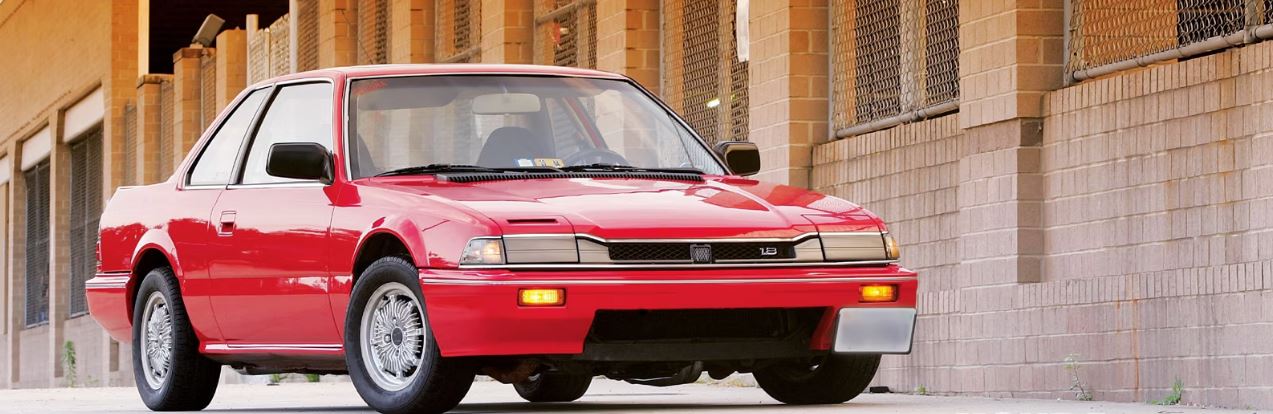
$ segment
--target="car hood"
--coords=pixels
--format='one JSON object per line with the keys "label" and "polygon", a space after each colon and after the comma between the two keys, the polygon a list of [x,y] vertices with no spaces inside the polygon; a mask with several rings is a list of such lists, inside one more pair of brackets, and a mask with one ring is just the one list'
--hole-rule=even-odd
{"label": "car hood", "polygon": [[859,206],[841,199],[796,187],[763,183],[748,179],[709,176],[703,182],[694,182],[638,178],[574,178],[528,179],[458,183],[426,177],[373,179],[371,184],[394,190],[428,196],[474,212],[493,220],[506,234],[575,232],[605,238],[693,238],[792,237],[815,231],[878,231],[882,228],[879,219]]}

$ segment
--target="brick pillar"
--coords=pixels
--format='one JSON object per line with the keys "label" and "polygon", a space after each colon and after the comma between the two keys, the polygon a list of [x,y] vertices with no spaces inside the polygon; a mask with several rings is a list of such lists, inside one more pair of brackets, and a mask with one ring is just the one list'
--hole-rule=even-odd
{"label": "brick pillar", "polygon": [[205,49],[193,48],[183,48],[174,54],[173,97],[173,153],[166,155],[172,157],[174,169],[180,164],[202,133],[201,123],[200,94],[201,89],[200,74],[200,57]]}
{"label": "brick pillar", "polygon": [[135,149],[136,158],[133,164],[138,168],[134,173],[133,182],[145,184],[153,184],[166,178],[159,175],[158,157],[169,154],[157,154],[160,126],[160,104],[159,100],[161,83],[172,75],[143,75],[139,80],[136,105],[137,109],[137,138],[136,143],[139,147]]}
{"label": "brick pillar", "polygon": [[1015,3],[961,2],[960,126],[966,130],[966,144],[959,163],[959,227],[962,265],[959,269],[959,286],[968,287],[1040,281],[1043,249],[1041,152],[1042,134],[1042,95],[1061,86],[1063,49],[1063,0],[1045,0],[1039,5],[1019,6]]}
{"label": "brick pillar", "polygon": [[247,50],[246,31],[239,29],[223,31],[216,38],[217,49],[216,72],[216,109],[218,113],[226,107],[247,85]]}
{"label": "brick pillar", "polygon": [[16,223],[25,223],[22,218],[25,217],[25,188],[21,186],[20,155],[20,147],[16,138],[3,146],[9,160],[8,171],[11,177],[4,196],[9,207],[5,213],[5,220],[8,225],[1,230],[5,232],[6,249],[0,253],[5,258],[6,289],[7,297],[4,301],[6,319],[0,322],[5,325],[8,336],[6,344],[3,378],[0,382],[12,387],[17,384],[21,351],[20,347],[21,311],[18,304],[25,304],[20,292],[24,290],[24,279],[18,275],[25,269],[20,263],[26,259],[20,247],[25,245],[24,230],[20,230]]}
{"label": "brick pillar", "polygon": [[528,64],[533,62],[533,46],[534,12],[532,0],[481,0],[481,53],[480,62],[488,63]]}
{"label": "brick pillar", "polygon": [[658,0],[610,0],[597,2],[597,69],[625,74],[652,91],[659,91],[660,83],[660,21]]}
{"label": "brick pillar", "polygon": [[352,18],[352,0],[318,0],[318,67],[322,68],[351,65],[355,63],[356,51],[356,46],[354,42],[354,35],[355,23]]}
{"label": "brick pillar", "polygon": [[65,321],[68,315],[70,286],[69,281],[70,250],[69,245],[70,223],[69,219],[70,199],[70,152],[60,123],[53,120],[61,118],[61,111],[56,111],[50,122],[52,133],[52,148],[49,157],[50,163],[49,236],[49,333],[50,358],[54,373],[50,376],[49,385],[53,387],[61,385],[59,380],[64,374],[62,353],[65,339]]}
{"label": "brick pillar", "polygon": [[750,140],[760,146],[763,170],[756,178],[765,181],[808,187],[810,178],[812,145],[825,141],[828,136],[828,6],[825,0],[807,2],[783,0],[750,2],[750,55],[749,118]]}
{"label": "brick pillar", "polygon": [[436,2],[432,0],[390,0],[389,47],[389,63],[425,63],[435,61],[435,40]]}

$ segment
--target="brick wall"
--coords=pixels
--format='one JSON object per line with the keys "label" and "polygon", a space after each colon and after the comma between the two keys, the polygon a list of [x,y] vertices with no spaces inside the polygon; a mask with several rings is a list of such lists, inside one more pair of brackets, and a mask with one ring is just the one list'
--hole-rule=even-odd
{"label": "brick wall", "polygon": [[[887,357],[875,383],[907,391],[921,386],[934,393],[1042,398],[1076,398],[1065,358],[1072,357],[1085,388],[1098,400],[1139,401],[1162,398],[1178,378],[1185,386],[1184,402],[1234,407],[1273,407],[1273,342],[1259,340],[1273,335],[1273,150],[1273,63],[1273,44],[1263,43],[1182,62],[1129,72],[1046,93],[1034,128],[1041,128],[1037,144],[1021,146],[1023,121],[960,130],[954,115],[820,145],[814,150],[813,187],[860,203],[885,217],[905,247],[903,262],[921,272],[920,321],[913,355]],[[967,229],[996,223],[1039,223],[1039,280],[986,280],[970,271],[999,243],[1013,243],[1012,237],[969,238]],[[1025,190],[1042,203],[1038,209],[1019,209],[1017,203],[985,209],[979,207]],[[1019,171],[1017,181],[995,178],[998,171]],[[1019,176],[1038,175],[1038,183],[1021,187]],[[1024,211],[1039,211],[1037,220],[1014,217]]]}

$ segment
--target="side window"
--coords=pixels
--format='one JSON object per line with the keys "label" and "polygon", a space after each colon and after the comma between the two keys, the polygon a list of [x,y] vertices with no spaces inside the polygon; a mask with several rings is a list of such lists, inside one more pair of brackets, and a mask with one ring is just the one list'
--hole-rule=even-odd
{"label": "side window", "polygon": [[252,92],[243,100],[212,137],[195,163],[189,177],[189,185],[222,185],[228,183],[233,171],[235,161],[240,147],[253,118],[268,93],[266,89],[260,89]]}
{"label": "side window", "polygon": [[277,143],[311,142],[321,144],[330,151],[332,147],[333,123],[332,85],[328,83],[309,83],[282,87],[269,105],[248,150],[242,183],[251,184],[294,182],[298,180],[275,177],[266,173],[266,166],[271,146]]}

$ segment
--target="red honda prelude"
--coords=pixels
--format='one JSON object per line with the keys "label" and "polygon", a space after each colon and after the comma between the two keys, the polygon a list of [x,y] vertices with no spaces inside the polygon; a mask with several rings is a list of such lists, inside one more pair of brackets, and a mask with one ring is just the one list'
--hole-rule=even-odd
{"label": "red honda prelude", "polygon": [[437,413],[455,408],[479,374],[510,384],[529,402],[561,402],[579,399],[595,376],[654,386],[669,386],[749,372],[771,397],[789,404],[834,404],[855,398],[873,378],[882,354],[909,354],[916,315],[916,274],[898,265],[899,249],[880,217],[848,201],[791,186],[768,184],[745,177],[759,171],[761,155],[751,142],[721,142],[712,148],[669,108],[628,77],[593,70],[513,65],[392,65],[327,69],[289,75],[250,86],[218,117],[167,182],[117,190],[101,217],[99,272],[86,285],[92,315],[117,340],[131,345],[136,385],[145,404],[153,410],[199,410],[214,397],[222,364],[248,374],[287,373],[348,374],[365,403],[383,413]]}

